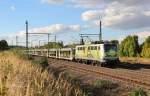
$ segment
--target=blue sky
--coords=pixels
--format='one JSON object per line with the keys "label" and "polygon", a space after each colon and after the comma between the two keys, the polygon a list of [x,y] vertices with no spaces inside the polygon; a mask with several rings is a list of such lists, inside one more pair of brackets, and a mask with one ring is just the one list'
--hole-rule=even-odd
{"label": "blue sky", "polygon": [[[1,33],[0,39],[7,39],[7,40],[11,45],[13,39],[13,42],[15,42],[15,35],[19,36],[21,42],[25,41],[24,37],[25,23],[26,20],[30,21],[29,22],[29,31],[32,32],[41,32],[45,33],[49,32],[57,35],[58,40],[62,40],[66,43],[78,42],[80,40],[79,35],[81,33],[98,33],[99,31],[98,21],[101,19],[103,23],[103,38],[106,40],[116,39],[121,40],[126,36],[132,34],[139,35],[140,39],[145,39],[149,34],[150,36],[150,7],[149,9],[148,5],[150,2],[149,0],[143,0],[141,3],[141,0],[128,0],[124,1],[116,0],[110,1],[112,0],[1,0],[0,3],[0,35]],[[30,40],[32,40],[36,38],[40,40],[45,40],[46,37],[42,36],[36,37],[32,36],[31,35]],[[91,38],[94,39],[96,38]]]}

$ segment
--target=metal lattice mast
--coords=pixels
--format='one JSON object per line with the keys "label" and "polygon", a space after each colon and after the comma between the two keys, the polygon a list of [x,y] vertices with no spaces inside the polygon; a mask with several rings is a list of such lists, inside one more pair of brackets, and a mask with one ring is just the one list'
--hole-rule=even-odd
{"label": "metal lattice mast", "polygon": [[26,49],[28,52],[28,21],[26,21]]}
{"label": "metal lattice mast", "polygon": [[16,46],[18,46],[18,36],[16,36]]}
{"label": "metal lattice mast", "polygon": [[101,25],[102,27],[102,22],[100,20],[100,30],[99,37],[99,41],[102,41],[102,30]]}

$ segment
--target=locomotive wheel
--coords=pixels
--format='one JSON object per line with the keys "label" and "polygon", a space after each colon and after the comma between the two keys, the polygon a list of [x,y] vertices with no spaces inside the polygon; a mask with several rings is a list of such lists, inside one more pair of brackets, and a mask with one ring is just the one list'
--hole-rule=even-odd
{"label": "locomotive wheel", "polygon": [[106,66],[106,63],[102,62],[97,62],[97,66],[104,67]]}
{"label": "locomotive wheel", "polygon": [[101,63],[101,67],[105,67],[107,64],[108,63],[103,63],[105,62]]}

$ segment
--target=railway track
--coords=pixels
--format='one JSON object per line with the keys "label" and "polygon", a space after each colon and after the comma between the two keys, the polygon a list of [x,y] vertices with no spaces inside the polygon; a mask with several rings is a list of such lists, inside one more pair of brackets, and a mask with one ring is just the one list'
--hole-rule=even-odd
{"label": "railway track", "polygon": [[50,58],[51,63],[56,64],[60,64],[65,65],[71,70],[84,73],[91,74],[95,76],[98,76],[106,78],[110,78],[110,80],[119,82],[120,83],[124,85],[126,85],[137,88],[138,87],[142,88],[149,91],[150,89],[150,74],[146,73],[147,74],[143,74],[142,72],[130,70],[120,70],[122,69],[118,70],[112,69],[111,68],[99,67],[91,66],[83,64],[77,64],[79,63],[69,61],[52,59]]}
{"label": "railway track", "polygon": [[127,82],[131,82],[136,86],[143,87],[148,90],[150,90],[150,84],[145,82],[143,82],[133,79],[131,79],[127,77],[125,77],[127,78],[116,75],[110,74],[100,71],[95,71],[83,68],[82,68],[71,66],[68,67],[74,70],[78,70],[79,72],[79,69],[85,72],[91,73],[89,72],[100,75],[100,76],[104,76],[102,75],[107,76],[113,78],[115,80],[126,83],[126,82],[129,83]]}
{"label": "railway track", "polygon": [[[110,69],[110,68],[105,68],[105,67],[98,67],[98,68],[100,71],[103,71],[106,72],[110,74],[110,71],[115,73],[115,74],[121,75],[121,76],[128,77],[128,74],[131,74],[131,76],[129,76],[131,79],[141,79],[142,81],[149,82],[150,79],[150,73],[147,72],[142,72],[142,71],[134,71],[134,70],[124,70],[123,69],[121,70],[122,69],[118,70],[118,69]],[[97,70],[97,67],[96,68],[94,67],[95,69],[94,70]],[[91,69],[91,65],[89,69]],[[106,71],[106,70],[109,70],[109,71]],[[79,64],[78,66],[80,66]],[[83,67],[82,65],[81,67]],[[88,65],[85,65],[88,66]],[[120,74],[120,73],[122,73]],[[124,74],[122,75],[122,74]],[[69,62],[70,63],[70,62]],[[119,74],[118,73],[119,73]],[[140,77],[140,78],[139,77]],[[146,78],[145,78],[146,77]]]}

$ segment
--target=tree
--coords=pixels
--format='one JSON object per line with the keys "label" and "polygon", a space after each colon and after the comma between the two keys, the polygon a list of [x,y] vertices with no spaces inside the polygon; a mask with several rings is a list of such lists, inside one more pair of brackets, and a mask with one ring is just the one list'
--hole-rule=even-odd
{"label": "tree", "polygon": [[43,45],[45,46],[41,46],[41,48],[51,48],[49,49],[54,48],[63,48],[63,42],[62,41],[60,42],[48,42],[50,43]]}
{"label": "tree", "polygon": [[111,40],[110,42],[118,45],[119,43],[119,41],[117,40]]}
{"label": "tree", "polygon": [[0,51],[2,51],[8,49],[8,44],[6,40],[1,40],[0,43]]}
{"label": "tree", "polygon": [[64,48],[74,48],[78,45],[81,45],[79,44],[73,43],[71,44],[65,45]]}
{"label": "tree", "polygon": [[138,56],[140,52],[140,50],[138,42],[138,36],[127,36],[121,43],[119,48],[120,50],[119,49],[120,56],[123,56],[134,57]]}
{"label": "tree", "polygon": [[142,49],[141,56],[146,58],[150,58],[150,36],[148,36],[148,37],[143,44]]}

